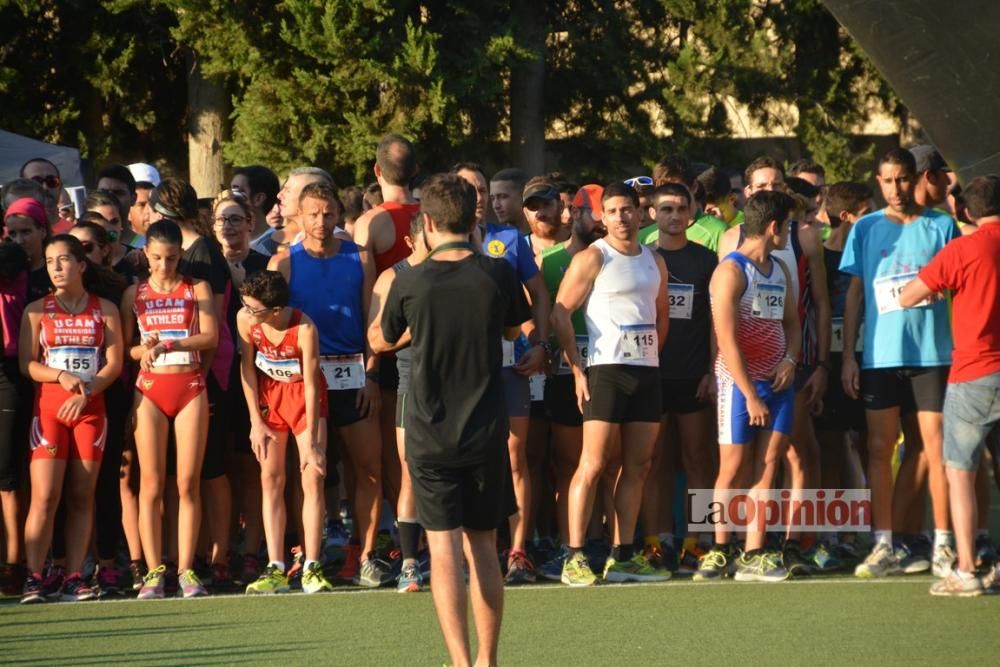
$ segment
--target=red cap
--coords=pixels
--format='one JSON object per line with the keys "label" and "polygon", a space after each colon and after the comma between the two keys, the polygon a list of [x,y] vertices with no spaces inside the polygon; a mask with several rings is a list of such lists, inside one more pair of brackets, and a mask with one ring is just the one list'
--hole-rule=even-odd
{"label": "red cap", "polygon": [[25,197],[16,200],[8,207],[4,214],[4,221],[14,215],[26,216],[32,218],[39,227],[47,227],[48,223],[48,218],[45,210],[42,204],[33,198]]}
{"label": "red cap", "polygon": [[590,209],[592,218],[597,221],[602,220],[603,214],[602,196],[604,187],[596,184],[589,184],[580,187],[575,196],[572,205],[576,208],[580,208],[584,207]]}

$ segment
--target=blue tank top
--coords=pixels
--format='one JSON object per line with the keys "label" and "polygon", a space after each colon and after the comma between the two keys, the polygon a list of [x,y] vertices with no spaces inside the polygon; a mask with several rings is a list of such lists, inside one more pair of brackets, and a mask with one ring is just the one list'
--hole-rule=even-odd
{"label": "blue tank top", "polygon": [[319,331],[320,355],[342,355],[364,353],[365,347],[364,322],[365,318],[362,295],[364,276],[358,246],[350,241],[342,240],[338,253],[332,257],[323,259],[313,257],[298,243],[290,247],[290,305],[303,311],[312,319]]}

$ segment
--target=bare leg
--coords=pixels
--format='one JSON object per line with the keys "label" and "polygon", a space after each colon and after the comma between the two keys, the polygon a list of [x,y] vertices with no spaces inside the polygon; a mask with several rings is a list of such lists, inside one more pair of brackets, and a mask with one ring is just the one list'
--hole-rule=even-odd
{"label": "bare leg", "polygon": [[352,468],[355,474],[355,490],[353,508],[355,529],[353,533],[358,537],[362,547],[362,558],[366,558],[368,553],[374,550],[381,506],[381,447],[373,446],[381,441],[378,421],[371,419],[363,419],[340,429]]}
{"label": "bare leg", "polygon": [[967,471],[948,466],[946,469],[949,485],[951,518],[954,528],[956,546],[958,553],[958,570],[970,573],[975,571],[975,529],[977,521],[977,510],[975,492],[975,483],[976,471]]}
{"label": "bare leg", "polygon": [[138,520],[142,547],[147,566],[151,570],[156,569],[161,563],[162,553],[163,507],[164,490],[166,477],[166,459],[168,420],[152,401],[144,397],[140,401],[136,411],[135,444],[140,473]]}
{"label": "bare leg", "polygon": [[41,573],[52,539],[56,510],[59,505],[67,465],[67,461],[51,460],[37,460],[30,463],[31,498],[24,530],[25,547],[28,571],[37,574]]}
{"label": "bare leg", "polygon": [[496,545],[496,530],[480,531],[463,530],[465,553],[469,563],[470,581],[470,596],[478,643],[476,665],[485,667],[497,664],[498,644],[503,612],[503,582],[498,561],[495,555]]}
{"label": "bare leg", "polygon": [[[324,482],[326,477],[315,466],[311,465],[300,472],[303,496],[302,520],[304,533],[301,538],[307,560],[320,560],[322,556],[322,537],[325,508]],[[318,448],[325,453],[326,449],[326,429],[325,418],[321,418],[318,429],[319,437]],[[301,461],[306,453],[303,447],[304,443],[296,436]]]}
{"label": "bare leg", "polygon": [[268,446],[261,464],[260,483],[262,490],[262,517],[269,560],[281,562],[285,561],[284,543],[287,518],[284,491],[286,483],[286,466],[287,432],[279,432],[277,441]]}
{"label": "bare leg", "polygon": [[195,553],[201,522],[200,478],[208,429],[208,403],[206,393],[202,391],[197,398],[191,400],[176,416],[174,422],[177,452],[177,487],[179,500],[178,519],[178,572],[193,568]]}
{"label": "bare leg", "polygon": [[101,461],[84,461],[75,459],[69,461],[66,468],[66,489],[65,493],[66,507],[66,568],[69,573],[78,572],[82,570],[84,560],[90,541],[94,517],[95,492]]}
{"label": "bare leg", "polygon": [[[427,539],[431,555],[431,564],[433,585],[431,589],[439,623],[453,667],[467,667],[471,666],[467,613],[467,600],[463,569],[462,529],[457,529],[445,531],[426,531]],[[496,562],[495,554],[491,554],[492,559]]]}
{"label": "bare leg", "polygon": [[579,464],[570,484],[569,493],[569,529],[570,547],[581,547],[585,545],[586,530],[593,508],[597,480],[604,469],[608,456],[609,447],[613,439],[613,433],[617,431],[619,425],[595,420],[584,421],[583,430],[583,444]]}
{"label": "bare leg", "polygon": [[511,535],[511,550],[524,550],[526,539],[526,528],[530,521],[531,505],[531,483],[529,467],[527,456],[527,441],[529,425],[529,417],[511,417],[508,444],[511,465],[513,484],[518,511],[509,518]]}
{"label": "bare leg", "polygon": [[578,467],[582,448],[582,428],[553,424],[553,465],[555,469],[556,487],[556,508],[560,539],[565,544],[569,544],[569,519],[568,498],[570,485],[575,471]]}
{"label": "bare leg", "polygon": [[866,419],[868,427],[868,450],[869,454],[868,473],[871,490],[873,517],[873,530],[892,530],[893,481],[891,460],[899,430],[899,409],[894,407],[878,410],[866,410]]}

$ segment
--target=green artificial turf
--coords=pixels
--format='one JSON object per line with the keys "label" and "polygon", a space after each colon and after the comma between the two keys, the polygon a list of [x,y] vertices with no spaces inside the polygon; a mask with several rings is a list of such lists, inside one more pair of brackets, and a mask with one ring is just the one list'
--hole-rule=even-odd
{"label": "green artificial turf", "polygon": [[[863,582],[848,576],[770,584],[668,582],[657,584],[570,589],[554,584],[507,590],[499,663],[509,665],[736,664],[990,664],[996,659],[1000,596],[960,599],[934,598],[927,593],[931,577],[912,577]],[[389,590],[247,598],[235,596],[190,600],[93,602],[19,606],[12,600],[0,605],[0,662],[7,665],[98,664],[191,665],[228,664],[441,665],[449,661],[441,639],[429,594],[399,595]]]}

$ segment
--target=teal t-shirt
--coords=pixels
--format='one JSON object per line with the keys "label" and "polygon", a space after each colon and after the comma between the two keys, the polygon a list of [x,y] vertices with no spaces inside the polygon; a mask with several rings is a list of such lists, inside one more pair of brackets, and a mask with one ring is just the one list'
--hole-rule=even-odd
{"label": "teal t-shirt", "polygon": [[952,342],[947,301],[941,300],[918,307],[903,309],[898,304],[898,293],[949,241],[961,235],[954,220],[945,213],[925,209],[921,217],[907,224],[896,223],[881,210],[871,213],[857,220],[849,233],[840,265],[840,271],[860,278],[864,286],[864,346],[862,368],[929,367],[950,365]]}

